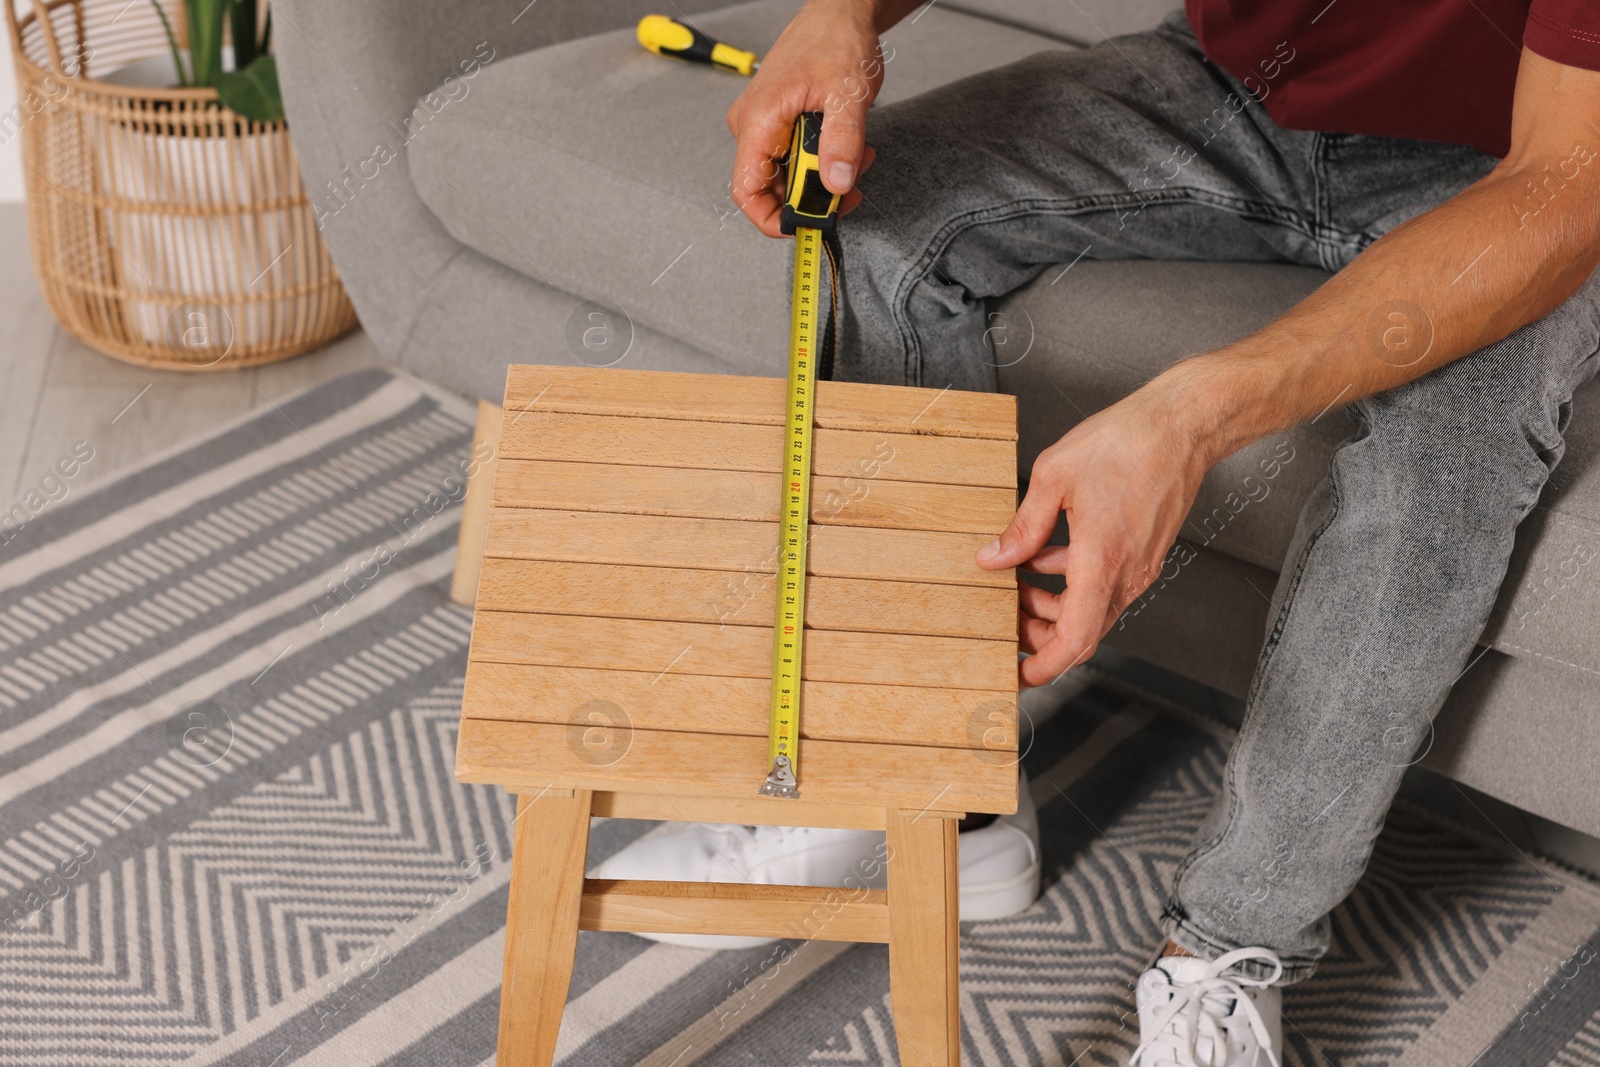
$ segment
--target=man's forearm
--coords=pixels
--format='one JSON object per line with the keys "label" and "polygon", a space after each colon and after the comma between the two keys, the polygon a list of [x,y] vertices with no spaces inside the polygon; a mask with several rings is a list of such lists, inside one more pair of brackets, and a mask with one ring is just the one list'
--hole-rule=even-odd
{"label": "man's forearm", "polygon": [[1562,150],[1510,161],[1448,202],[1392,230],[1310,297],[1274,323],[1238,343],[1172,367],[1148,386],[1171,402],[1174,418],[1211,463],[1259,438],[1316,415],[1331,406],[1396,387],[1495,342],[1554,309],[1581,285],[1600,259],[1600,136],[1591,135]]}

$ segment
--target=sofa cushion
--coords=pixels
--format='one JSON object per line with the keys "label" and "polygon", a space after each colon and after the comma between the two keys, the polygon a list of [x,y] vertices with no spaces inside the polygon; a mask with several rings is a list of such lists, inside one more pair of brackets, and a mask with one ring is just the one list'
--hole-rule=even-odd
{"label": "sofa cushion", "polygon": [[[644,325],[696,345],[749,373],[783,374],[787,342],[789,245],[764,237],[738,213],[728,194],[733,145],[724,113],[745,84],[737,75],[663,59],[643,51],[627,30],[560,44],[496,62],[480,71],[468,95],[441,108],[409,144],[409,168],[423,199],[460,241],[509,266],[585,298],[614,306]],[[935,7],[891,30],[882,101],[892,101],[1060,44],[1032,33]],[[767,0],[696,16],[696,25],[716,37],[764,52],[778,36],[797,5]]]}

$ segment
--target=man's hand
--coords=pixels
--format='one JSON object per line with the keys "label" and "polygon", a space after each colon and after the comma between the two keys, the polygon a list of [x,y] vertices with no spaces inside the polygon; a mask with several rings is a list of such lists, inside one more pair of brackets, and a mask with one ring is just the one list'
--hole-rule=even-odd
{"label": "man's hand", "polygon": [[810,0],[788,25],[727,115],[727,123],[738,142],[730,191],[735,204],[768,236],[779,237],[779,216],[783,199],[783,175],[777,161],[787,153],[796,116],[805,111],[825,112],[819,150],[820,174],[829,191],[843,195],[841,215],[860,204],[854,183],[873,160],[873,152],[865,146],[866,114],[882,83],[885,62],[877,35],[914,6],[899,0]]}
{"label": "man's hand", "polygon": [[[1007,531],[977,554],[980,565],[994,569],[1015,566],[1037,573],[1060,574],[1066,578],[1066,592],[1054,595],[1020,580],[1019,632],[1022,649],[1033,654],[1018,666],[1022,688],[1045,684],[1089,656],[1123,610],[1152,584],[1190,508],[1211,458],[1185,427],[1168,385],[1153,383],[1083,422],[1039,456],[1033,467],[1027,493]],[[1070,545],[1045,547],[1063,510],[1069,525]]]}

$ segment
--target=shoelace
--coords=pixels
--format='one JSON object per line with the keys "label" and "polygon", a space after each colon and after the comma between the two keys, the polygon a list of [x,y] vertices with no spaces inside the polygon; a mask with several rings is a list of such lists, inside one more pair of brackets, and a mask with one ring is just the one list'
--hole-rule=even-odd
{"label": "shoelace", "polygon": [[[1175,983],[1173,996],[1156,1020],[1154,1037],[1137,1048],[1129,1061],[1131,1067],[1154,1063],[1145,1059],[1146,1053],[1161,1048],[1172,1050],[1180,1067],[1225,1067],[1229,1050],[1226,1035],[1217,1021],[1227,1013],[1227,1002],[1232,998],[1249,1024],[1259,1049],[1266,1052],[1271,1067],[1279,1067],[1279,1061],[1264,1022],[1252,999],[1246,993],[1245,987],[1260,989],[1271,985],[1282,973],[1282,966],[1275,953],[1265,948],[1253,947],[1230,951],[1209,964],[1203,977],[1189,982]],[[1265,981],[1239,976],[1224,976],[1223,972],[1239,962],[1252,959],[1264,960],[1274,965],[1275,973]],[[1204,1064],[1199,1061],[1199,1043],[1202,1038],[1210,1039],[1210,1052]]]}

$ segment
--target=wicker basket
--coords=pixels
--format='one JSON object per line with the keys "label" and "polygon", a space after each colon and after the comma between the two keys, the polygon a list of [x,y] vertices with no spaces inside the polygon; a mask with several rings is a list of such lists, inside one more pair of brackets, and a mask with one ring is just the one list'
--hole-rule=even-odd
{"label": "wicker basket", "polygon": [[[47,303],[68,332],[109,355],[137,364],[182,370],[230,369],[279,360],[312,350],[351,328],[357,319],[317,228],[284,123],[254,123],[219,105],[213,89],[151,89],[100,82],[96,76],[169,51],[164,31],[150,0],[37,0],[24,13],[5,0],[17,68],[31,252]],[[184,25],[179,5],[166,4],[174,28]]]}

